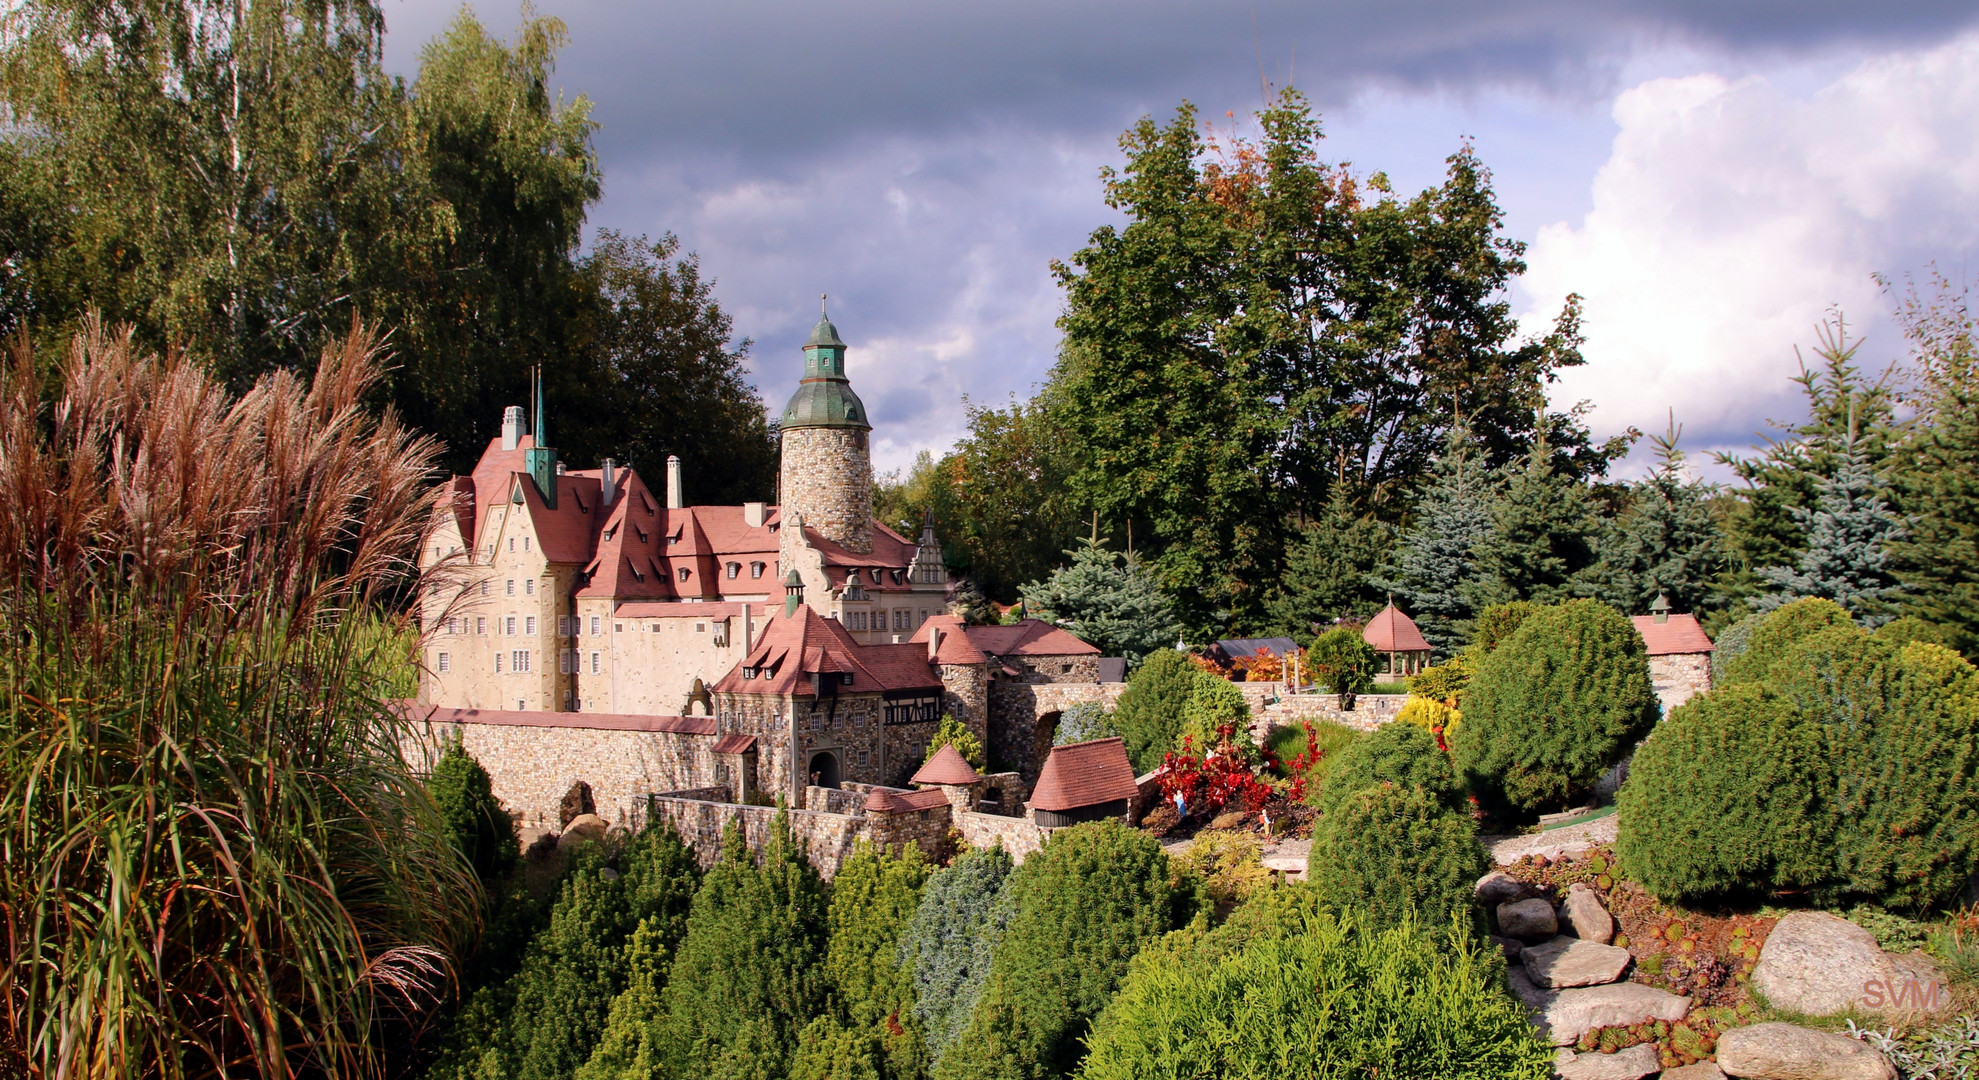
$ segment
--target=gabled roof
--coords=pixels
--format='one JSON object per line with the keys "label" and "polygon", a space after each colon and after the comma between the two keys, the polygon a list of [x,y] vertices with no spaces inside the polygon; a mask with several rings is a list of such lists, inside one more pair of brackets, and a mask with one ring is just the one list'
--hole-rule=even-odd
{"label": "gabled roof", "polygon": [[946,795],[937,788],[918,791],[905,791],[879,787],[875,787],[870,790],[864,803],[864,809],[868,812],[903,812],[931,809],[948,805]]}
{"label": "gabled roof", "polygon": [[930,615],[910,638],[910,643],[919,645],[924,653],[931,635],[938,629],[941,633],[936,658],[937,663],[949,665],[970,665],[986,663],[987,658],[970,638],[963,620],[953,615]]}
{"label": "gabled roof", "polygon": [[1430,651],[1431,647],[1424,638],[1415,623],[1391,602],[1367,624],[1363,631],[1363,639],[1378,652],[1417,652]]}
{"label": "gabled roof", "polygon": [[731,733],[718,738],[712,748],[712,752],[718,754],[737,754],[746,753],[756,748],[757,736],[749,734]]}
{"label": "gabled roof", "polygon": [[1138,793],[1136,778],[1120,736],[1086,742],[1054,747],[1047,758],[1029,802],[1032,809],[1059,812],[1131,798]]}
{"label": "gabled roof", "polygon": [[945,743],[928,762],[917,771],[909,781],[914,784],[949,785],[966,785],[975,783],[981,778],[951,743]]}
{"label": "gabled roof", "polygon": [[1715,646],[1693,614],[1670,614],[1666,622],[1658,623],[1653,615],[1632,616],[1631,621],[1644,640],[1648,655],[1653,656],[1709,653],[1715,651]]}
{"label": "gabled roof", "polygon": [[1232,639],[1219,640],[1215,645],[1230,659],[1254,657],[1261,652],[1271,653],[1282,658],[1298,647],[1291,638],[1280,637]]}
{"label": "gabled roof", "polygon": [[[904,690],[940,689],[942,681],[926,660],[925,648],[908,645],[861,645],[834,620],[823,618],[807,605],[799,605],[793,615],[777,615],[763,628],[760,639],[749,654],[713,686],[715,691],[750,694],[808,696],[815,694],[809,678],[812,673],[850,673],[853,683],[841,691],[850,693]],[[744,669],[756,670],[756,678],[744,678]]]}
{"label": "gabled roof", "polygon": [[991,626],[970,626],[966,628],[970,641],[985,653],[1000,656],[1037,656],[1098,655],[1100,650],[1063,629],[1037,619],[1025,619],[1015,624]]}

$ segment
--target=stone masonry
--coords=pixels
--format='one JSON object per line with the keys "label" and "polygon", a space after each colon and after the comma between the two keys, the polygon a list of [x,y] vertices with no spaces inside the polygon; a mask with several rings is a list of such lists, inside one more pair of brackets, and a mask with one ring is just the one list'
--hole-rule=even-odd
{"label": "stone masonry", "polygon": [[1649,665],[1653,686],[1665,716],[1693,696],[1709,691],[1711,684],[1711,656],[1707,652],[1649,656]]}
{"label": "stone masonry", "polygon": [[779,498],[785,525],[800,515],[806,528],[856,554],[872,552],[871,474],[868,431],[841,427],[804,427],[783,430],[779,490]]}

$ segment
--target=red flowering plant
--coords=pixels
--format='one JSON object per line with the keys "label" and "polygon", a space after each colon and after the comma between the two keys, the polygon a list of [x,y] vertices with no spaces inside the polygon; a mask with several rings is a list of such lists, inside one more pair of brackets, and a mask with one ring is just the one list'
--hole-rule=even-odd
{"label": "red flowering plant", "polygon": [[1224,724],[1217,729],[1216,745],[1203,754],[1195,747],[1193,735],[1182,735],[1178,749],[1165,755],[1159,784],[1165,800],[1173,804],[1178,794],[1183,798],[1182,807],[1191,812],[1200,808],[1211,815],[1233,804],[1250,811],[1261,809],[1272,794],[1271,788],[1256,777],[1256,764],[1244,747],[1236,744],[1234,724]]}

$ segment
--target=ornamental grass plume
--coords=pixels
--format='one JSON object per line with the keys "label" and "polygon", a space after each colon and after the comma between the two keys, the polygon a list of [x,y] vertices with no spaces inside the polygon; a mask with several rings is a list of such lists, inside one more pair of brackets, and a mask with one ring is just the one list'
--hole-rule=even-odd
{"label": "ornamental grass plume", "polygon": [[182,355],[138,356],[129,332],[90,320],[61,359],[38,364],[23,336],[0,375],[0,770],[0,1071],[58,1080],[302,1076],[363,1080],[385,1074],[381,1043],[410,1033],[451,988],[453,965],[477,923],[478,885],[400,749],[402,724],[387,690],[407,660],[377,631],[379,606],[409,586],[420,536],[430,518],[435,443],[364,407],[381,373],[379,337],[360,325],[325,349],[311,379],[273,372],[236,397]]}

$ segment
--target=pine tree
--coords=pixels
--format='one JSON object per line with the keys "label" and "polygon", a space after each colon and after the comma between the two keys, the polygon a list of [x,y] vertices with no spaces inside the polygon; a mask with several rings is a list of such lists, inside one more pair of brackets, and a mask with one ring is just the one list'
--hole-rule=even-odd
{"label": "pine tree", "polygon": [[829,914],[829,943],[824,968],[830,996],[830,1010],[804,1029],[793,1076],[844,1077],[851,1062],[871,1062],[872,1075],[887,1080],[909,1080],[926,1072],[926,1045],[914,1015],[914,988],[910,969],[902,962],[900,941],[916,911],[930,868],[917,847],[897,858],[862,841],[833,880]]}
{"label": "pine tree", "polygon": [[1396,549],[1393,563],[1374,584],[1397,597],[1433,646],[1446,655],[1469,640],[1469,623],[1475,612],[1469,591],[1477,576],[1477,549],[1491,530],[1490,506],[1498,481],[1465,434],[1453,435],[1435,466],[1435,479],[1415,507],[1415,523]]}
{"label": "pine tree", "polygon": [[692,913],[663,996],[665,1010],[657,1036],[668,1076],[736,1080],[787,1074],[800,1030],[826,1006],[825,960],[828,940],[825,887],[790,826],[787,813],[778,813],[767,833],[760,864],[751,856],[739,824],[731,824],[724,836],[722,856],[694,898]]}
{"label": "pine tree", "polygon": [[1894,547],[1898,575],[1905,587],[1905,611],[1951,632],[1951,643],[1968,656],[1979,655],[1979,346],[1979,325],[1972,317],[1965,294],[1940,279],[1937,299],[1923,302],[1912,293],[1903,313],[1923,390],[1916,429],[1901,449],[1902,468],[1897,477],[1898,496],[1909,519],[1909,536]]}
{"label": "pine tree", "polygon": [[1131,556],[1124,560],[1095,538],[1089,538],[1068,553],[1073,563],[1054,572],[1047,580],[1023,585],[1020,592],[1029,615],[1061,625],[1107,654],[1137,659],[1169,644],[1180,633],[1169,598],[1152,575]]}
{"label": "pine tree", "polygon": [[1762,612],[1808,596],[1834,599],[1866,625],[1875,626],[1889,620],[1886,608],[1899,589],[1890,567],[1892,545],[1904,539],[1907,529],[1881,493],[1881,486],[1852,427],[1841,449],[1842,463],[1835,473],[1817,483],[1818,503],[1813,509],[1795,509],[1794,516],[1808,539],[1797,568],[1761,567],[1759,577],[1779,589],[1761,598],[1754,604]]}
{"label": "pine tree", "polygon": [[1664,436],[1650,436],[1657,460],[1646,478],[1631,486],[1628,508],[1610,523],[1600,547],[1601,560],[1598,572],[1603,600],[1627,613],[1645,612],[1658,594],[1664,595],[1675,611],[1702,611],[1714,594],[1714,581],[1726,569],[1725,544],[1707,503],[1716,486],[1686,476],[1685,456],[1677,445],[1682,431],[1673,422]]}
{"label": "pine tree", "polygon": [[1137,771],[1146,772],[1159,766],[1165,754],[1172,749],[1183,724],[1183,711],[1195,685],[1196,668],[1185,655],[1173,649],[1163,649],[1152,654],[1132,675],[1116,706],[1112,724],[1123,736],[1129,757]]}
{"label": "pine tree", "polygon": [[1475,547],[1477,576],[1470,589],[1471,602],[1478,607],[1518,600],[1554,605],[1582,595],[1592,588],[1587,576],[1595,564],[1600,523],[1585,483],[1560,469],[1545,443],[1541,441],[1520,468],[1513,470],[1490,504],[1490,531]]}
{"label": "pine tree", "polygon": [[1315,626],[1342,617],[1368,617],[1380,609],[1383,596],[1369,581],[1395,544],[1393,527],[1371,516],[1358,513],[1347,498],[1345,485],[1337,484],[1323,514],[1302,529],[1288,550],[1279,594],[1267,607],[1274,629],[1301,637],[1312,633]]}
{"label": "pine tree", "polygon": [[492,896],[497,882],[513,868],[518,856],[518,830],[515,822],[492,792],[490,775],[457,739],[449,740],[426,783],[456,843]]}

